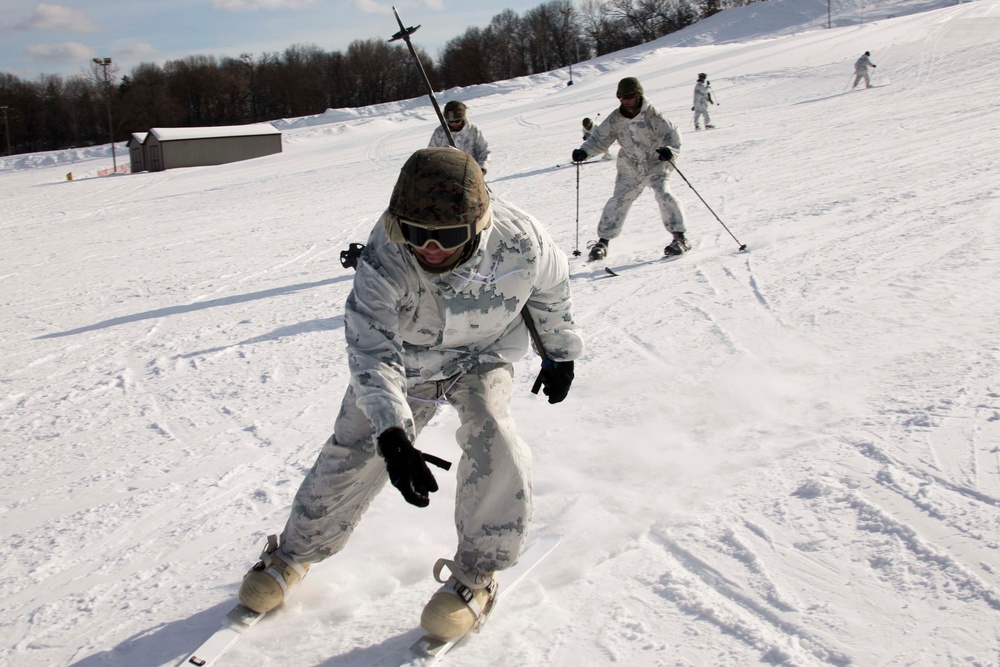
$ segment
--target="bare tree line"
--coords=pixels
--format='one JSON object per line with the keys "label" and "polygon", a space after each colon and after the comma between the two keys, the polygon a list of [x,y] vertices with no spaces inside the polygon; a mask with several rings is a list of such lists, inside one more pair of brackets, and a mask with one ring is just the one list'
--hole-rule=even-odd
{"label": "bare tree line", "polygon": [[[243,54],[236,58],[196,55],[158,65],[144,62],[119,78],[115,65],[108,85],[98,64],[92,64],[89,74],[74,76],[44,75],[29,83],[7,73],[0,74],[0,106],[3,110],[5,139],[0,148],[13,153],[35,152],[107,143],[110,135],[120,142],[134,132],[163,127],[233,125],[318,114],[329,108],[357,107],[418,97],[426,93],[425,85],[405,46],[379,38],[353,41],[345,51],[325,51],[314,45],[293,45],[281,53]],[[753,0],[583,0],[576,6],[572,0],[551,0],[519,15],[510,9],[497,14],[485,28],[472,27],[446,43],[436,63],[413,39],[421,62],[435,90],[498,81],[551,70],[656,39],[731,6],[750,4]],[[107,104],[113,105],[113,133],[108,130]]]}

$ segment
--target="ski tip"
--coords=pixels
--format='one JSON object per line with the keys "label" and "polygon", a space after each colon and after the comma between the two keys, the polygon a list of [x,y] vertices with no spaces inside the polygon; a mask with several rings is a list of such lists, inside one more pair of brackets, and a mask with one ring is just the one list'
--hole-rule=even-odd
{"label": "ski tip", "polygon": [[620,275],[614,271],[610,268],[608,267],[604,267],[605,272],[611,276],[617,277]]}

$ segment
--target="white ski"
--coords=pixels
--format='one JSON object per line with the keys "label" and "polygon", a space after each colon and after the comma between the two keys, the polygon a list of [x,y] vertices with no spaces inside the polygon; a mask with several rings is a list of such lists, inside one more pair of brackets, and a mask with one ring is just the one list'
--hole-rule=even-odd
{"label": "white ski", "polygon": [[217,631],[192,653],[180,663],[178,667],[188,666],[209,667],[216,665],[244,635],[251,628],[259,622],[265,615],[254,611],[238,603],[226,616],[226,620],[223,627]]}
{"label": "white ski", "polygon": [[[541,538],[527,549],[514,567],[498,572],[498,593],[489,614],[495,613],[497,607],[508,594],[535,569],[535,567],[555,549],[561,541],[561,536],[551,536]],[[425,635],[411,646],[406,657],[400,667],[430,667],[439,663],[449,651],[479,629],[477,628],[462,636],[449,642]],[[479,627],[489,618],[481,620]]]}

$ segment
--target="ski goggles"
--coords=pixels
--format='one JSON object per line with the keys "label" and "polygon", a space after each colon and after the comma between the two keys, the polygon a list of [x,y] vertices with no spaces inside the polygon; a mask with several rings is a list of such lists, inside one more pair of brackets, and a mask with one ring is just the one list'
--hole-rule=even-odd
{"label": "ski goggles", "polygon": [[397,217],[398,227],[404,241],[413,247],[422,249],[427,247],[432,242],[436,242],[443,250],[450,250],[460,248],[472,239],[472,225],[466,224],[447,226],[429,226],[418,222],[406,220]]}

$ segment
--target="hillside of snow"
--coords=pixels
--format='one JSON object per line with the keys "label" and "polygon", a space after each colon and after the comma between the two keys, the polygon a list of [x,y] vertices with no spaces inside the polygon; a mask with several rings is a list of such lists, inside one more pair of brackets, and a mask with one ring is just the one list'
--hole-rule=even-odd
{"label": "hillside of snow", "polygon": [[[636,75],[652,103],[683,130],[683,148],[671,186],[686,208],[692,252],[673,262],[658,260],[668,240],[651,194],[640,195],[606,262],[619,276],[572,257],[574,304],[587,347],[568,399],[555,407],[529,392],[539,364],[533,355],[518,364],[514,412],[520,436],[532,447],[535,505],[532,538],[562,534],[563,544],[502,605],[483,631],[447,657],[448,666],[719,665],[1000,666],[1000,241],[998,235],[1000,0],[834,3],[834,29],[826,29],[825,2],[774,0],[728,11],[656,42],[573,66],[574,86],[565,70],[443,93],[439,100],[462,99],[493,149],[489,186],[542,221],[567,254],[586,250],[615,179],[613,161],[569,165],[584,115],[601,120],[614,108],[617,80]],[[330,432],[348,379],[341,310],[354,276],[337,259],[350,242],[363,242],[386,204],[401,163],[430,138],[437,121],[427,98],[280,121],[284,153],[229,165],[97,178],[111,163],[110,146],[0,159],[0,352],[0,521],[0,665],[174,666],[217,628],[268,534],[281,531],[295,490]],[[380,494],[344,552],[314,568],[284,607],[264,621],[221,662],[233,666],[393,667],[417,636],[420,608],[436,588],[430,568],[454,552],[454,475],[442,472],[429,508],[410,507],[392,487]],[[717,95],[713,131],[694,132],[689,106],[697,72],[707,72]],[[455,413],[443,410],[416,444],[455,461]],[[868,49],[876,66],[873,89],[850,90],[854,60]]]}

